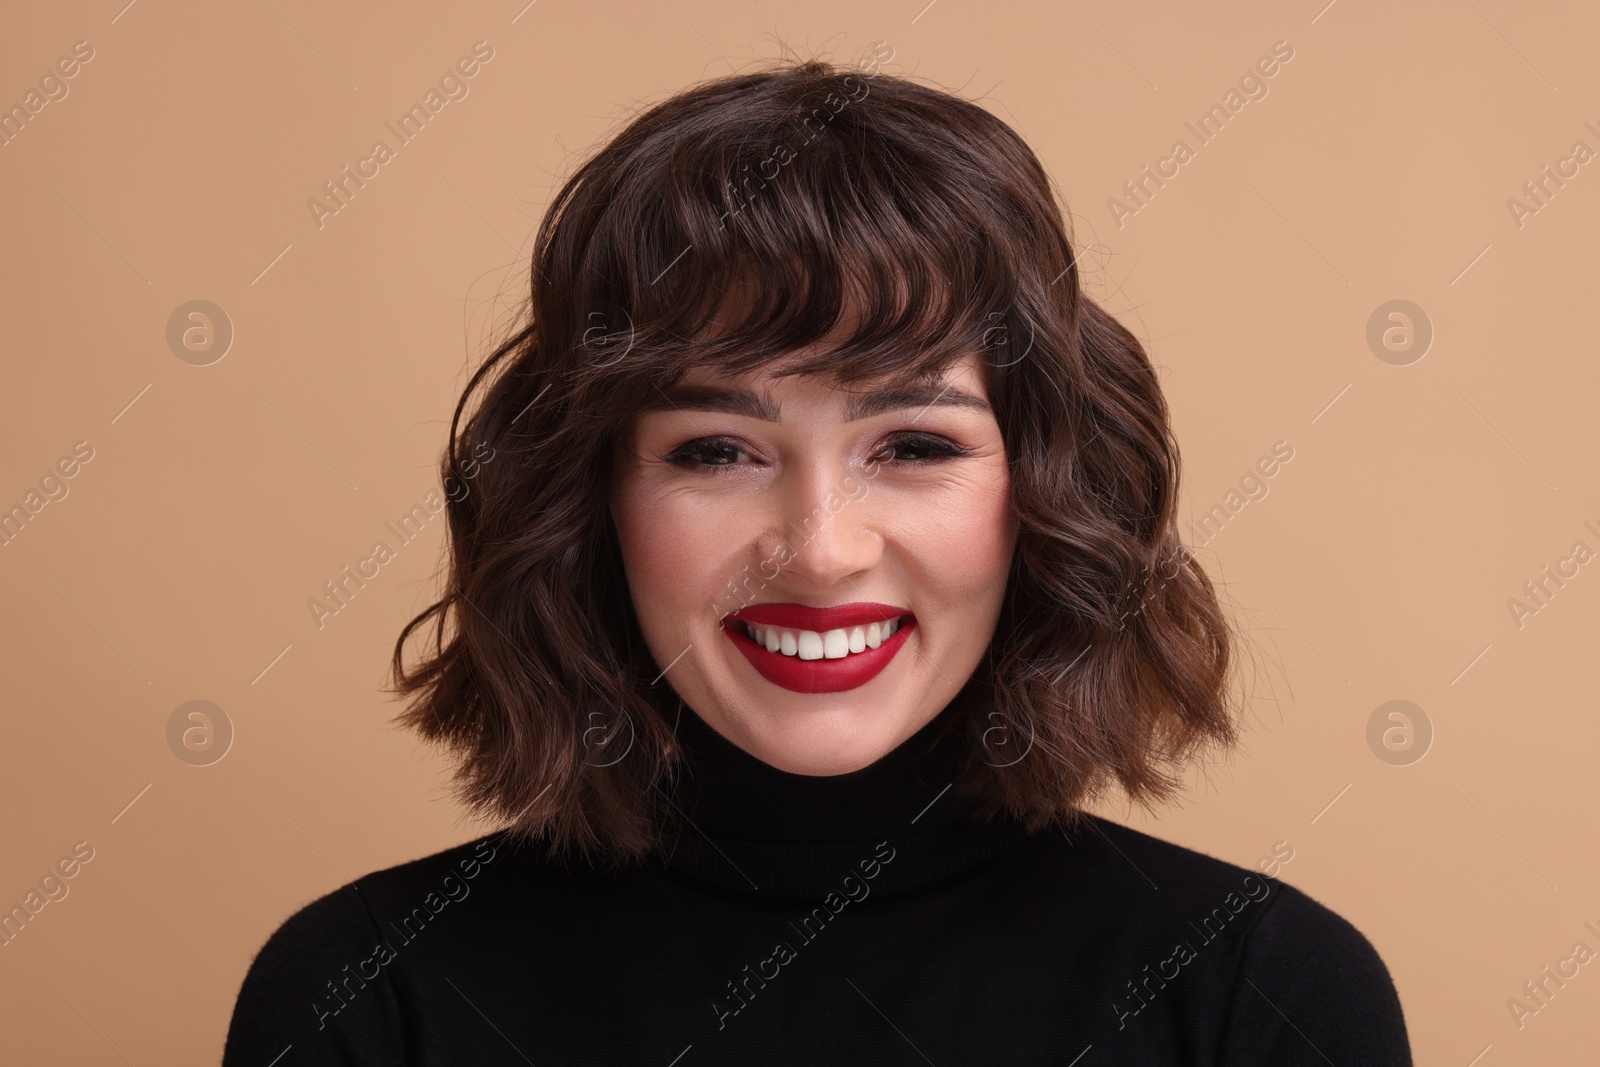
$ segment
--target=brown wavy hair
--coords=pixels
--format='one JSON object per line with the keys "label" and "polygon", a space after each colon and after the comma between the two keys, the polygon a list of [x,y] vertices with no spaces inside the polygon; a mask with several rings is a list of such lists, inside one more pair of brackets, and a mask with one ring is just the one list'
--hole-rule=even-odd
{"label": "brown wavy hair", "polygon": [[[645,400],[699,364],[736,374],[784,361],[779,372],[899,385],[938,375],[963,355],[983,353],[982,369],[1007,452],[1019,539],[996,632],[985,657],[956,699],[971,748],[958,787],[981,800],[980,815],[1069,827],[1112,783],[1145,805],[1174,796],[1189,758],[1238,740],[1229,674],[1234,638],[1211,585],[1177,535],[1179,457],[1155,371],[1136,337],[1083,293],[1075,250],[1045,169],[1015,131],[976,103],[883,71],[874,57],[850,67],[810,59],[702,83],[641,112],[564,182],[537,231],[524,323],[476,370],[456,407],[442,468],[448,493],[448,569],[440,599],[406,625],[393,649],[394,691],[412,698],[398,720],[456,755],[455,794],[476,813],[504,821],[515,837],[624,862],[648,852],[671,819],[665,791],[681,758],[670,723],[680,707],[646,648],[635,616],[606,499],[618,448]],[[405,665],[407,640],[432,622],[432,648],[413,668]]]}

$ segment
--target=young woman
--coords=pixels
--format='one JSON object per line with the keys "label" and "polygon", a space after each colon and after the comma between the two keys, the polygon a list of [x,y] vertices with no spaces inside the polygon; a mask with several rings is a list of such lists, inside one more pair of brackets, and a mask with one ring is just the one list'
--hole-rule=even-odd
{"label": "young woman", "polygon": [[[458,754],[460,798],[505,828],[451,850],[368,875],[298,910],[269,939],[244,978],[227,1041],[227,1067],[328,1064],[1018,1064],[1409,1065],[1402,1009],[1385,965],[1361,932],[1276,874],[1289,846],[1248,870],[1087,814],[1084,804],[1112,788],[1150,805],[1175,794],[1186,762],[1237,739],[1229,624],[1177,533],[1178,457],[1156,375],[1135,337],[1088,299],[1047,173],[1013,129],[976,105],[877,69],[808,62],[699,85],[639,115],[563,186],[537,236],[528,323],[477,372],[458,407],[446,458],[452,560],[442,598],[401,633],[393,659],[407,723]],[[406,640],[431,622],[434,639],[408,668]]]}

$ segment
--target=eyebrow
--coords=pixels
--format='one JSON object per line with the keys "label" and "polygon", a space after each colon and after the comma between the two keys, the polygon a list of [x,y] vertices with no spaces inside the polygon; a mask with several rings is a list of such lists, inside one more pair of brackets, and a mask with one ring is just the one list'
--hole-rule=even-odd
{"label": "eyebrow", "polygon": [[[672,409],[684,411],[709,411],[748,417],[770,422],[780,422],[781,405],[775,403],[769,393],[758,394],[747,388],[679,384],[669,391],[657,390],[657,398],[644,405],[644,413]],[[854,394],[845,407],[844,421],[850,422],[908,408],[925,409],[932,406],[960,407],[992,414],[992,407],[983,399],[948,384],[940,386],[929,384],[902,388],[892,388]]]}

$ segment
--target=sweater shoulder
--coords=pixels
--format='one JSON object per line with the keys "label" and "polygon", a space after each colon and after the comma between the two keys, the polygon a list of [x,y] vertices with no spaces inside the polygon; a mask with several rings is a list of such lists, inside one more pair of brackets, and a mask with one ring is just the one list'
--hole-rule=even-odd
{"label": "sweater shoulder", "polygon": [[449,894],[451,885],[468,881],[498,856],[503,847],[497,834],[369,873],[296,907],[272,932],[250,962],[236,998],[225,1047],[224,1065],[270,1060],[295,1042],[308,1063],[362,1063],[403,1062],[402,1029],[396,997],[386,975],[373,973],[383,945],[395,938],[380,926],[379,916],[391,915],[402,902],[421,902],[428,893]]}
{"label": "sweater shoulder", "polygon": [[1265,873],[1097,816],[1086,816],[1082,828],[1074,831],[1074,840],[1099,852],[1096,874],[1111,887],[1123,886],[1141,896],[1152,890],[1171,906],[1211,906],[1230,892],[1242,892],[1254,898],[1255,892],[1268,893],[1275,880]]}
{"label": "sweater shoulder", "polygon": [[[1115,899],[1119,914],[1131,907],[1141,916],[1157,915],[1194,931],[1199,951],[1216,965],[1214,990],[1222,994],[1221,1025],[1213,1032],[1219,1067],[1243,1067],[1266,1063],[1310,1067],[1331,1062],[1412,1067],[1408,1035],[1396,986],[1380,954],[1366,935],[1344,916],[1280,876],[1282,867],[1249,868],[1095,817],[1081,832],[1082,845],[1099,844],[1088,867],[1101,900]],[[1209,915],[1229,933],[1227,950],[1211,957]]]}
{"label": "sweater shoulder", "polygon": [[380,919],[397,910],[408,910],[432,893],[441,898],[460,891],[457,886],[468,887],[487,867],[496,866],[509,852],[504,832],[496,832],[421,857],[369,872],[352,883],[374,917]]}
{"label": "sweater shoulder", "polygon": [[1374,977],[1381,975],[1387,982],[1389,975],[1375,946],[1352,922],[1305,891],[1290,883],[1279,881],[1278,900],[1265,914],[1252,935],[1247,962],[1258,966],[1268,961],[1294,955],[1297,964],[1321,961],[1364,971]]}
{"label": "sweater shoulder", "polygon": [[1393,978],[1374,944],[1348,919],[1293,885],[1280,883],[1275,898],[1250,934],[1238,973],[1218,1064],[1354,1062],[1390,1067],[1411,1067],[1412,1060],[1403,1010]]}
{"label": "sweater shoulder", "polygon": [[353,1058],[357,1046],[350,1038],[352,1031],[365,1030],[376,1054],[399,1052],[393,1044],[393,1001],[385,989],[370,993],[346,1019],[350,1025],[332,1030],[325,1024],[331,1009],[325,1005],[346,968],[369,956],[381,938],[356,885],[348,883],[301,906],[279,924],[251,960],[235,999],[222,1060],[224,1067],[269,1061],[296,1045],[308,1063],[321,1065],[378,1062]]}
{"label": "sweater shoulder", "polygon": [[429,891],[442,891],[446,878],[471,879],[503,853],[504,847],[500,834],[492,834],[475,841],[460,844],[418,858],[371,871],[296,908],[271,935],[267,945],[284,952],[308,944],[366,942],[379,935],[378,917],[398,902],[419,902]]}
{"label": "sweater shoulder", "polygon": [[1102,865],[1110,869],[1107,877],[1173,894],[1174,900],[1214,904],[1220,895],[1237,890],[1263,903],[1252,923],[1248,947],[1252,962],[1258,966],[1291,952],[1364,970],[1370,977],[1389,976],[1374,946],[1359,929],[1336,911],[1284,879],[1096,817],[1093,827],[1082,831],[1086,838],[1099,838],[1110,850]]}

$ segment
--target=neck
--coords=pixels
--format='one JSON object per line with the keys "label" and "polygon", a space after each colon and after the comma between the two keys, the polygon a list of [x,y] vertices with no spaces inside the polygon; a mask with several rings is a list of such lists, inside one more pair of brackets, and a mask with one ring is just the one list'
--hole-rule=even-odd
{"label": "neck", "polygon": [[976,803],[961,793],[956,784],[967,753],[966,717],[954,702],[910,738],[867,767],[842,775],[812,776],[789,773],[766,764],[723,737],[691,709],[683,708],[675,732],[686,754],[679,781],[668,791],[681,824],[662,849],[661,863],[671,872],[724,891],[772,897],[815,897],[848,890],[846,879],[872,878],[871,891],[878,896],[922,889],[992,859],[1023,835],[1020,823],[982,824],[971,819]]}

